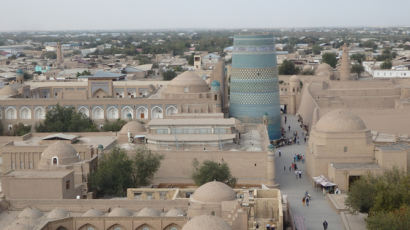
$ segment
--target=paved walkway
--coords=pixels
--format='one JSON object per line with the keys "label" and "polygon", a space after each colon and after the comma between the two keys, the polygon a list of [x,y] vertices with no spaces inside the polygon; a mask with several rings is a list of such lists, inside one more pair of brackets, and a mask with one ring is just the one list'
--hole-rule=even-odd
{"label": "paved walkway", "polygon": [[[275,165],[276,181],[280,186],[281,193],[287,195],[293,216],[298,223],[304,222],[307,230],[320,230],[324,228],[322,224],[325,219],[328,223],[328,230],[343,230],[344,228],[340,215],[330,206],[330,204],[323,195],[321,191],[316,191],[308,178],[306,177],[305,166],[301,161],[297,162],[298,169],[302,170],[303,174],[301,179],[297,179],[293,171],[289,173],[289,167],[293,161],[294,153],[305,154],[306,145],[302,137],[300,137],[301,143],[286,146],[279,148],[283,154],[280,158],[276,153]],[[300,136],[303,131],[298,124],[295,116],[287,115],[287,124],[282,126],[288,130],[289,123],[291,127],[291,132],[286,133],[290,136],[296,130]],[[308,191],[311,196],[311,201],[309,207],[303,206],[301,202],[306,190]],[[284,166],[286,167],[286,171],[284,171]]]}

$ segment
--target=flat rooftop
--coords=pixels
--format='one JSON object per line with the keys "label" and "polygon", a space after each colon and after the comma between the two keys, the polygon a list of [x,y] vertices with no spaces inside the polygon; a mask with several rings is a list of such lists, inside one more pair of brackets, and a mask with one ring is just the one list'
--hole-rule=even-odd
{"label": "flat rooftop", "polygon": [[333,167],[337,169],[381,169],[379,165],[374,163],[332,163]]}
{"label": "flat rooftop", "polygon": [[23,178],[62,178],[73,172],[72,170],[22,170],[20,171],[12,171],[8,173],[5,174],[5,176]]}

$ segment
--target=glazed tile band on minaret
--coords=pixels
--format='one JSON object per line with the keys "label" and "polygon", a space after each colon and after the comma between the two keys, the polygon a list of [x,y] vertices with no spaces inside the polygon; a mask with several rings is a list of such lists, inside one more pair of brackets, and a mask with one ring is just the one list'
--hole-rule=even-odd
{"label": "glazed tile band on minaret", "polygon": [[234,47],[232,59],[232,70],[230,82],[230,116],[234,117],[245,123],[262,123],[264,115],[267,115],[268,123],[268,132],[270,140],[279,139],[281,135],[280,128],[280,105],[278,85],[277,62],[273,35],[236,35],[234,38]]}

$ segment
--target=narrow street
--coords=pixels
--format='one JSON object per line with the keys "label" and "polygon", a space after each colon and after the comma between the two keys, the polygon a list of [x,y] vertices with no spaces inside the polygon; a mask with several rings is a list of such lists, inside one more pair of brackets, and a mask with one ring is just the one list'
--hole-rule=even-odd
{"label": "narrow street", "polygon": [[[294,154],[305,154],[306,147],[302,135],[301,137],[302,130],[297,122],[297,118],[295,116],[287,115],[287,125],[284,124],[284,115],[282,121],[283,126],[288,132],[288,125],[291,125],[291,131],[287,133],[287,137],[292,136],[294,131],[297,131],[300,138],[300,144],[288,145],[277,149],[276,152],[281,149],[282,155],[280,158],[276,153],[275,164],[276,183],[280,185],[281,194],[287,195],[293,216],[297,225],[301,222],[305,222],[306,229],[313,230],[324,229],[322,224],[325,219],[328,223],[328,230],[343,230],[344,228],[340,215],[332,208],[330,204],[323,195],[321,190],[316,191],[311,183],[311,179],[307,178],[305,167],[306,162],[302,164],[302,161],[297,162],[297,166],[302,172],[302,179],[297,178],[293,170],[289,172],[289,167],[293,161]],[[311,201],[309,207],[302,205],[302,200],[306,190],[311,196]],[[283,169],[285,165],[286,170]]]}

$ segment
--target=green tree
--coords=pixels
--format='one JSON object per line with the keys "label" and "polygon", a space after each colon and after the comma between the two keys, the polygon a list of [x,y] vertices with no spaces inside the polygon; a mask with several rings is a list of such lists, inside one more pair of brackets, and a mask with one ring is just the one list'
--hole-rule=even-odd
{"label": "green tree", "polygon": [[200,166],[199,162],[195,159],[193,163],[194,171],[192,178],[197,186],[203,185],[204,184],[215,180],[218,181],[225,183],[232,187],[236,185],[237,178],[232,177],[230,170],[228,166],[225,162],[221,163],[219,163],[212,161],[208,160],[204,161]]}
{"label": "green tree", "polygon": [[47,110],[46,119],[36,127],[36,132],[83,132],[98,131],[95,125],[91,119],[87,117],[83,114],[74,110],[74,108],[70,107],[63,107],[57,104],[54,108],[48,111]]}
{"label": "green tree", "polygon": [[356,61],[361,64],[362,64],[362,63],[365,59],[366,58],[365,54],[361,53],[355,53],[357,54],[352,54],[350,57],[351,59]]}
{"label": "green tree", "polygon": [[405,230],[410,228],[410,207],[409,205],[405,205],[400,208],[396,210],[389,212],[385,212],[385,211],[374,214],[376,215],[369,216],[366,220],[367,228],[370,230]]}
{"label": "green tree", "polygon": [[286,60],[284,60],[282,64],[279,67],[279,74],[282,75],[293,75],[298,73],[299,72],[299,68],[297,68],[293,62]]}
{"label": "green tree", "polygon": [[171,80],[176,77],[176,75],[175,71],[171,70],[168,70],[162,73],[163,75],[163,80]]}
{"label": "green tree", "polygon": [[125,196],[127,188],[145,186],[150,183],[155,173],[159,168],[163,156],[154,153],[150,150],[146,148],[140,148],[136,149],[135,155],[132,160],[128,157],[126,152],[118,147],[115,147],[111,152],[103,155],[98,164],[98,169],[89,176],[89,181],[91,189],[96,192],[98,196],[102,196],[106,195],[111,196]]}
{"label": "green tree", "polygon": [[354,64],[353,66],[352,64],[351,71],[353,73],[359,74],[358,75],[359,78],[361,74],[363,71],[364,73],[364,67],[360,64]]}
{"label": "green tree", "polygon": [[395,168],[392,170],[387,170],[380,176],[368,175],[361,178],[353,183],[348,193],[348,197],[345,203],[354,210],[357,211],[368,213],[384,211],[392,211],[399,208],[404,204],[410,204],[410,193],[408,193],[408,188],[410,188],[410,175]]}
{"label": "green tree", "polygon": [[79,76],[87,76],[91,75],[91,72],[87,70],[84,70],[84,71],[80,73],[81,72],[77,72],[76,77],[77,75],[77,79]]}
{"label": "green tree", "polygon": [[117,132],[121,130],[121,129],[127,122],[123,120],[119,119],[112,121],[105,120],[103,127],[104,132],[105,131],[108,131]]}
{"label": "green tree", "polygon": [[381,69],[391,69],[392,67],[392,62],[389,60],[385,60],[380,66]]}
{"label": "green tree", "polygon": [[189,56],[184,57],[188,60],[188,64],[192,66],[194,65],[194,54],[193,54]]}
{"label": "green tree", "polygon": [[96,171],[91,174],[89,178],[90,188],[96,192],[98,196],[102,196],[106,195],[111,196],[125,196],[127,188],[134,187],[134,183],[132,175],[132,161],[127,156],[126,152],[117,147],[115,147],[110,153],[104,154],[98,163],[98,167]]}
{"label": "green tree", "polygon": [[322,47],[318,45],[314,45],[313,44],[312,49],[313,54],[318,55],[321,53],[322,49]]}
{"label": "green tree", "polygon": [[331,67],[335,68],[337,63],[336,54],[334,53],[324,53],[322,56],[322,62],[325,63],[329,64]]}
{"label": "green tree", "polygon": [[161,155],[153,153],[150,149],[146,148],[137,148],[136,150],[136,154],[133,160],[133,174],[134,184],[137,186],[144,186],[149,185],[155,173],[159,169],[161,162],[161,161],[164,157]]}
{"label": "green tree", "polygon": [[13,126],[13,127],[11,135],[16,136],[22,136],[30,132],[31,130],[31,125],[24,125],[23,123],[19,123],[14,125]]}
{"label": "green tree", "polygon": [[57,56],[56,52],[51,51],[47,51],[49,52],[45,52],[41,57],[43,58],[50,59],[56,59],[57,57]]}

